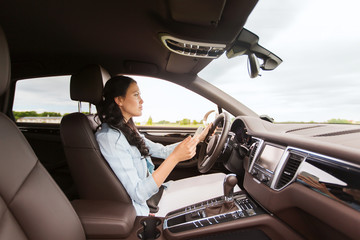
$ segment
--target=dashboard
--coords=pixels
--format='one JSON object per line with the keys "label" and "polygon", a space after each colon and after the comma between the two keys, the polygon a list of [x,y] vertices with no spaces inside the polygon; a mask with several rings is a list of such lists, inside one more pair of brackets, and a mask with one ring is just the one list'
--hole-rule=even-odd
{"label": "dashboard", "polygon": [[[243,147],[237,149],[248,149],[246,157],[242,159],[245,170],[243,174],[244,180],[243,186],[252,198],[268,211],[286,222],[299,232],[303,233],[306,238],[313,238],[324,237],[322,230],[331,236],[339,239],[360,236],[360,232],[356,226],[360,226],[360,145],[360,126],[356,125],[286,124],[275,124],[255,118],[242,116],[236,118],[232,124],[229,136],[234,136],[236,144]],[[237,164],[233,162],[223,164],[226,166],[233,166]],[[231,171],[236,171],[235,169],[227,168]]]}

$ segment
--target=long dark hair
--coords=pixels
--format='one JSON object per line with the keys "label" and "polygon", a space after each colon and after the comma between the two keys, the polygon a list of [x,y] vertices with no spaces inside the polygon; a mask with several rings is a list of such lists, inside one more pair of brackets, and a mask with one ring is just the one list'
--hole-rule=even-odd
{"label": "long dark hair", "polygon": [[145,157],[149,156],[149,150],[145,144],[144,139],[140,136],[131,117],[126,123],[126,121],[119,107],[115,102],[114,98],[119,96],[124,97],[126,96],[126,93],[131,83],[137,83],[134,79],[124,76],[115,76],[106,82],[105,86],[103,90],[103,100],[100,104],[97,115],[101,122],[102,123],[106,123],[112,128],[116,130],[121,132],[126,138],[130,145],[136,146],[139,151],[140,151],[141,155]]}

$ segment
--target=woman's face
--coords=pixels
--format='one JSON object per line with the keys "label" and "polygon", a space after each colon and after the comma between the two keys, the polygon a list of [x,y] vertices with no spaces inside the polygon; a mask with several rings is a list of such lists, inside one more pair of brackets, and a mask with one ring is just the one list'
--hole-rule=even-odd
{"label": "woman's face", "polygon": [[121,110],[126,122],[132,117],[141,116],[142,114],[142,107],[143,101],[140,95],[140,91],[138,86],[137,83],[133,82],[129,85],[125,97],[121,97],[121,96],[113,98],[118,105],[120,109]]}

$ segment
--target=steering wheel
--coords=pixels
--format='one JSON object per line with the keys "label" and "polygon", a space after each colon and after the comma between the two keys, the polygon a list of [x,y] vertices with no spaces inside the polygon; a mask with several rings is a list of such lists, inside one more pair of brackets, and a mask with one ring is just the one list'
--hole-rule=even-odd
{"label": "steering wheel", "polygon": [[[230,128],[230,119],[229,114],[224,112],[224,113],[219,114],[213,123],[213,125],[205,139],[203,144],[200,150],[200,155],[198,159],[198,169],[200,173],[205,173],[209,171],[215,163],[222,151],[226,142]],[[216,127],[220,125],[222,122],[222,130],[220,134],[211,134],[215,131]]]}

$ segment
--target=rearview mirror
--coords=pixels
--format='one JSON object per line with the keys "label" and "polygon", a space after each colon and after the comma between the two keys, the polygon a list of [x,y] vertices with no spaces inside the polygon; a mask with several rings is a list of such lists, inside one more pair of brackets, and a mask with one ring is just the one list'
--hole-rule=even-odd
{"label": "rearview mirror", "polygon": [[252,78],[254,78],[258,76],[260,71],[258,59],[256,57],[254,53],[248,55],[248,68],[249,76]]}
{"label": "rearview mirror", "polygon": [[[232,47],[226,52],[227,58],[232,58],[237,56],[248,55],[249,57],[249,65],[251,70],[254,70],[254,74],[257,68],[261,68],[263,70],[273,70],[282,63],[282,60],[277,56],[268,50],[258,44],[259,38],[257,35],[244,28],[243,28]],[[262,64],[259,66],[255,64],[258,64],[257,57],[263,60]],[[252,78],[257,76],[258,74],[256,76],[250,75]],[[253,73],[250,70],[249,73]]]}

